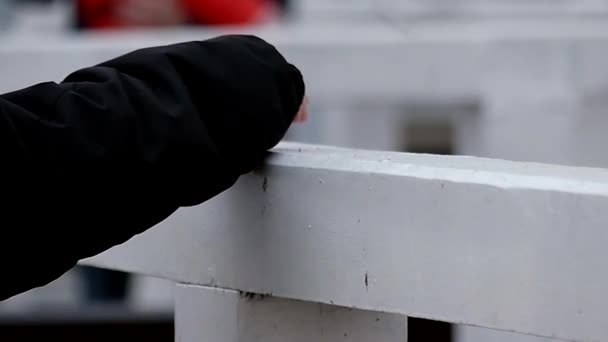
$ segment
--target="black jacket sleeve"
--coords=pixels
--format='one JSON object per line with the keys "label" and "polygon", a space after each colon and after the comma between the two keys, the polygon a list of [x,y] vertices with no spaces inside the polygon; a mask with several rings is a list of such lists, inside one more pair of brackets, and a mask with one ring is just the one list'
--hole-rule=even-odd
{"label": "black jacket sleeve", "polygon": [[230,187],[240,175],[251,171],[263,158],[266,152],[281,140],[293,119],[303,99],[304,85],[301,74],[269,44],[253,36],[223,36],[214,39],[139,50],[95,66],[76,71],[60,83],[44,83],[0,96],[0,152],[2,184],[0,214],[0,300],[52,281],[71,268],[80,259],[94,255],[123,242],[163,220],[180,207],[202,203]]}

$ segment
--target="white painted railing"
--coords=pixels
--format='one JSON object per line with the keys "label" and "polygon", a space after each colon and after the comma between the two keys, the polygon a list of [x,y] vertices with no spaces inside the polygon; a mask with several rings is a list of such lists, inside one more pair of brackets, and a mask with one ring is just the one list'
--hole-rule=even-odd
{"label": "white painted railing", "polygon": [[608,304],[608,268],[604,267],[608,242],[608,171],[461,157],[447,157],[353,150],[293,144],[284,144],[275,149],[264,167],[241,178],[233,188],[200,206],[182,209],[153,229],[84,263],[175,280],[177,341],[336,341],[339,337],[354,341],[405,341],[405,315],[578,341],[600,341],[608,339],[605,317]]}
{"label": "white painted railing", "polygon": [[[409,105],[441,103],[446,109],[444,113],[453,114],[456,127],[455,152],[460,154],[574,165],[608,166],[608,155],[605,151],[608,118],[605,114],[608,73],[605,62],[608,51],[608,25],[601,20],[573,18],[556,22],[542,19],[526,20],[419,22],[401,21],[343,22],[338,25],[329,24],[274,26],[248,30],[275,43],[284,54],[304,71],[313,104],[323,109],[340,109],[325,115],[313,115],[311,129],[315,141],[387,149],[395,148],[395,140],[403,134],[400,124]],[[90,65],[136,48],[193,39],[202,39],[228,32],[224,30],[178,30],[110,35],[47,36],[31,37],[20,36],[0,38],[0,75],[11,75],[0,79],[0,91],[7,91],[45,80],[59,80],[74,69]],[[368,115],[350,109],[371,108]]]}

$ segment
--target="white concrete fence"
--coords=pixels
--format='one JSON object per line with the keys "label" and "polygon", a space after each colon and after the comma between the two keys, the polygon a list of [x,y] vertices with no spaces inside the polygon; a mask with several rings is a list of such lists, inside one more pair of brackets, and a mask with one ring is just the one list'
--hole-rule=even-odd
{"label": "white concrete fence", "polygon": [[[378,20],[354,22],[302,24],[256,28],[247,31],[268,39],[304,71],[316,113],[307,131],[291,133],[301,140],[348,146],[394,149],[403,132],[400,122],[417,116],[419,106],[441,104],[439,116],[452,121],[456,128],[453,151],[458,154],[581,166],[608,167],[608,155],[605,151],[607,126],[608,70],[605,63],[608,53],[608,22],[592,15],[594,6],[604,6],[602,1],[589,1],[583,16],[570,16],[558,21],[543,19],[541,14],[531,21],[511,16],[508,20],[388,21]],[[8,91],[46,80],[59,80],[74,69],[90,65],[140,47],[209,37],[228,32],[224,30],[178,30],[141,33],[24,36],[10,35],[0,38],[0,91]],[[491,285],[485,282],[491,278],[478,278],[482,296],[463,304],[463,309],[494,304],[494,316],[485,321],[476,316],[444,316],[437,310],[418,310],[422,304],[388,312],[441,319],[509,330],[589,341],[608,338],[585,327],[602,321],[597,316],[588,320],[584,308],[576,334],[554,328],[561,324],[542,326],[547,320],[526,316],[533,308],[538,316],[561,313],[553,309],[542,311],[554,283],[581,284],[582,293],[587,293],[585,280],[576,273],[568,280],[553,276],[544,287],[519,291],[519,302],[513,292],[496,291],[498,298],[491,298],[488,288],[503,279],[496,267]],[[368,314],[356,311],[355,316],[337,311],[331,320],[338,322],[357,320],[362,328]],[[377,298],[382,306],[368,307],[346,299],[335,304],[375,311],[391,303]],[[454,285],[457,291],[474,291],[451,278],[437,278],[438,286]],[[520,308],[526,303],[531,307],[518,313],[520,321],[515,322],[516,310],[511,311],[513,321],[503,317],[503,311],[495,308]],[[547,233],[543,251],[553,246],[563,248],[564,258],[569,248]],[[233,296],[233,302],[246,312],[260,308]],[[414,302],[421,292],[410,292],[413,284],[403,290],[402,299]],[[454,292],[436,296],[437,305],[454,304],[446,297]],[[455,258],[468,251],[461,243],[452,250]],[[270,291],[282,298],[317,299]],[[585,256],[583,241],[574,233],[571,237]],[[573,2],[563,2],[560,8],[567,12],[574,9]],[[433,257],[453,261],[439,248]],[[560,321],[563,329],[574,328],[568,317]],[[288,307],[294,303],[272,299],[279,308]],[[258,288],[233,287],[224,283],[224,287],[256,292]],[[469,8],[469,14],[485,7],[481,3]],[[341,274],[325,270],[328,281]],[[394,326],[403,332],[400,315]],[[335,291],[349,288],[337,281]],[[603,305],[597,284],[598,309]],[[503,236],[506,242],[515,243],[514,237]],[[571,253],[572,262],[578,261],[576,253]],[[187,278],[173,279],[179,282],[190,282]],[[581,264],[581,272],[592,269]],[[296,200],[291,211],[300,208]],[[481,238],[475,241],[489,248]],[[533,263],[534,271],[543,265]],[[409,259],[398,263],[406,267]],[[452,269],[454,277],[462,271]],[[352,198],[348,192],[342,191],[343,196]],[[537,273],[524,269],[532,277]],[[321,288],[317,283],[309,291]],[[213,290],[207,300],[214,300]],[[324,325],[308,322],[318,328]],[[578,333],[587,330],[590,336]],[[317,115],[322,110],[329,115]],[[319,199],[328,195],[320,192]],[[312,307],[304,306],[301,313]]]}
{"label": "white concrete fence", "polygon": [[176,281],[175,320],[177,342],[206,341],[406,341],[406,315],[576,341],[607,341],[608,270],[605,266],[608,241],[608,170],[545,165],[463,157],[450,157],[352,150],[286,143],[275,149],[264,167],[244,177],[231,189],[201,206],[182,209],[158,226],[84,263],[164,278]]}

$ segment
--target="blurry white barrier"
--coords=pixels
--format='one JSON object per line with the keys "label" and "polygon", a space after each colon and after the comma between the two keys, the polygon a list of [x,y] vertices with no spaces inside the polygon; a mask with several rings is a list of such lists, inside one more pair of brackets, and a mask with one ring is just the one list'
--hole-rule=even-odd
{"label": "blurry white barrier", "polygon": [[9,26],[13,23],[13,2],[9,0],[0,0],[0,33],[1,35],[2,31],[7,30]]}
{"label": "blurry white barrier", "polygon": [[461,157],[448,157],[338,149],[286,143],[276,148],[263,168],[242,178],[233,188],[203,205],[181,210],[155,228],[85,263],[170,279],[179,284],[176,290],[177,341],[333,341],[349,335],[351,341],[404,341],[405,315],[578,341],[600,341],[608,339],[606,320],[608,271],[605,265],[608,241],[608,171]]}
{"label": "blurry white barrier", "polygon": [[584,16],[590,18],[608,15],[608,3],[603,0],[525,0],[521,1],[505,0],[462,0],[458,1],[446,0],[295,0],[292,5],[294,18],[300,20],[329,20],[333,21],[346,20],[384,20],[388,19],[411,20],[422,20],[435,18],[448,19],[485,19],[533,17],[537,18],[548,17],[554,19],[571,16]]}
{"label": "blurry white barrier", "polygon": [[[608,51],[608,24],[580,20],[567,23],[553,24],[546,22],[442,23],[401,26],[377,24],[303,25],[274,26],[249,30],[276,44],[283,53],[303,70],[313,103],[320,106],[364,106],[369,104],[396,107],[422,103],[456,103],[473,104],[478,112],[458,113],[455,152],[460,154],[575,165],[608,166],[608,154],[604,153],[608,116],[604,115],[608,90],[608,69],[605,62]],[[85,34],[72,36],[36,37],[17,36],[0,38],[0,91],[7,91],[45,80],[59,80],[74,69],[88,66],[136,48],[186,40],[201,39],[236,30],[181,30],[141,33]],[[329,127],[316,141],[331,144],[349,142],[360,136],[352,134],[357,121],[346,118],[318,117],[319,127]],[[369,136],[387,136],[388,132],[371,130],[376,126],[369,124]],[[345,137],[339,140],[331,127],[338,128]],[[368,121],[383,122],[388,118],[374,117]],[[387,150],[390,146],[373,146]]]}

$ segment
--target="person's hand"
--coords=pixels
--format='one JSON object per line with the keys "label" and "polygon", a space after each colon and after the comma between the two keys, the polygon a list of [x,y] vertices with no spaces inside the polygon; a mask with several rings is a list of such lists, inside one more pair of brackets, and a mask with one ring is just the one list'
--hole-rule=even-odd
{"label": "person's hand", "polygon": [[303,123],[307,121],[309,116],[308,107],[309,103],[309,99],[308,96],[305,96],[302,103],[300,108],[294,120],[294,122],[299,123]]}
{"label": "person's hand", "polygon": [[188,17],[186,12],[179,0],[125,0],[116,6],[114,15],[117,20],[126,25],[131,26],[172,26],[184,24]]}

